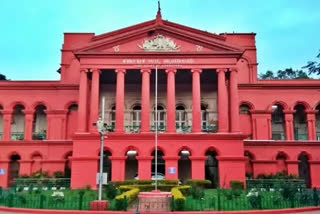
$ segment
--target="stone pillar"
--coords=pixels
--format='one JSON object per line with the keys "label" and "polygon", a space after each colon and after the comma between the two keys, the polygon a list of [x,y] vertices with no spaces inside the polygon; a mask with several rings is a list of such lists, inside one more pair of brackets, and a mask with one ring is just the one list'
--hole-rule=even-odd
{"label": "stone pillar", "polygon": [[295,160],[286,160],[287,167],[288,171],[287,170],[288,174],[293,174],[298,176],[299,175],[298,166],[299,161]]}
{"label": "stone pillar", "polygon": [[318,160],[312,160],[314,161],[309,161],[310,165],[310,175],[311,185],[312,189],[314,187],[319,188],[320,186],[320,161]]}
{"label": "stone pillar", "polygon": [[178,161],[180,157],[178,156],[164,156],[163,158],[165,161],[165,179],[172,179],[177,180],[178,178]]}
{"label": "stone pillar", "polygon": [[308,136],[308,140],[316,140],[316,136],[315,123],[316,118],[315,116],[317,112],[316,110],[308,110],[310,111],[306,111],[307,116],[307,120]]}
{"label": "stone pillar", "polygon": [[283,111],[285,115],[284,114],[285,118],[285,128],[286,140],[294,140],[293,133],[293,115],[294,111],[286,110],[284,111]]}
{"label": "stone pillar", "polygon": [[98,118],[99,110],[99,88],[100,70],[98,69],[91,69],[92,75],[91,87],[90,106],[90,122],[89,126],[90,128],[90,132],[93,133],[97,132],[97,128],[93,124],[97,122]]}
{"label": "stone pillar", "polygon": [[88,111],[87,107],[88,101],[88,79],[87,72],[88,74],[88,69],[81,69],[80,72],[80,76],[79,95],[78,116],[78,132],[87,132],[87,115]]}
{"label": "stone pillar", "polygon": [[116,105],[115,120],[116,118],[115,125],[115,132],[119,133],[123,133],[124,131],[124,102],[125,82],[125,73],[126,73],[125,69],[116,69],[117,78],[116,83]]}
{"label": "stone pillar", "polygon": [[20,167],[19,170],[19,175],[29,175],[31,174],[31,170],[32,160],[19,160]]}
{"label": "stone pillar", "polygon": [[218,162],[219,180],[219,187],[222,188],[230,188],[230,181],[235,180],[239,180],[245,183],[246,183],[245,176],[245,158],[243,157],[224,157],[218,156],[217,158]]}
{"label": "stone pillar", "polygon": [[8,187],[9,171],[9,161],[7,160],[0,160],[0,168],[4,170],[4,174],[1,174],[0,177],[0,186],[4,188]]}
{"label": "stone pillar", "polygon": [[11,126],[12,118],[13,114],[12,116],[13,111],[11,110],[2,110],[3,120],[3,133],[2,140],[7,141],[11,139]]}
{"label": "stone pillar", "polygon": [[205,179],[205,160],[208,158],[205,156],[190,156],[189,158],[191,161],[191,179]]}
{"label": "stone pillar", "polygon": [[216,71],[218,75],[218,132],[228,132],[228,95],[226,83],[225,78],[225,74],[227,70],[228,69],[216,69]]}
{"label": "stone pillar", "polygon": [[175,76],[176,70],[174,69],[168,69],[166,70],[167,76],[167,123],[166,132],[171,133],[176,132],[175,121]]}
{"label": "stone pillar", "polygon": [[149,132],[150,130],[150,76],[151,70],[149,69],[141,69],[142,77],[141,97],[141,132]]}
{"label": "stone pillar", "polygon": [[230,70],[230,113],[231,120],[230,118],[231,125],[230,123],[231,129],[230,127],[231,132],[240,132],[239,121],[239,104],[238,85],[238,74],[237,69],[233,68],[231,69]]}
{"label": "stone pillar", "polygon": [[82,188],[87,185],[91,185],[91,188],[95,189],[97,188],[96,179],[96,175],[98,172],[98,164],[99,158],[97,157],[72,157],[69,159],[72,163],[71,178],[71,188],[74,189],[78,188]]}
{"label": "stone pillar", "polygon": [[33,125],[34,111],[23,110],[23,111],[25,115],[25,119],[24,136],[24,140],[32,140],[33,132]]}
{"label": "stone pillar", "polygon": [[200,77],[201,69],[193,69],[191,70],[192,74],[192,132],[201,132],[201,94],[200,81]]}
{"label": "stone pillar", "polygon": [[109,157],[112,162],[111,172],[112,176],[111,180],[114,181],[118,181],[125,180],[125,164],[126,156],[111,156]]}
{"label": "stone pillar", "polygon": [[138,161],[138,176],[140,180],[143,179],[141,180],[151,179],[151,165],[153,157],[154,156],[137,156],[136,158]]}

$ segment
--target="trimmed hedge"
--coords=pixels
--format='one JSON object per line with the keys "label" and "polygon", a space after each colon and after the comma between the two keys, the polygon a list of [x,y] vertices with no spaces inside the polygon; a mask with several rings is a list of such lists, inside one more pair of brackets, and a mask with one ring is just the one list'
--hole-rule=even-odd
{"label": "trimmed hedge", "polygon": [[127,199],[128,203],[129,203],[136,198],[140,191],[139,189],[133,186],[125,185],[119,187],[122,192],[123,193],[115,197],[116,200],[121,200],[125,198]]}
{"label": "trimmed hedge", "polygon": [[173,198],[173,210],[177,210],[180,211],[184,210],[185,204],[185,200],[187,199],[183,196],[182,191],[185,191],[191,187],[187,185],[183,185],[185,186],[174,187],[171,189],[171,193]]}
{"label": "trimmed hedge", "polygon": [[236,189],[244,189],[244,182],[243,182],[239,180],[231,180],[230,183],[230,187],[235,190]]}
{"label": "trimmed hedge", "polygon": [[209,180],[193,179],[188,179],[186,182],[186,184],[191,186],[193,185],[198,187],[203,188],[207,186],[211,185],[211,181]]}
{"label": "trimmed hedge", "polygon": [[[117,186],[126,185],[151,185],[156,182],[153,180],[126,180],[124,181],[113,181],[109,182]],[[179,181],[177,180],[158,180],[158,184],[161,185],[178,185],[179,183]]]}

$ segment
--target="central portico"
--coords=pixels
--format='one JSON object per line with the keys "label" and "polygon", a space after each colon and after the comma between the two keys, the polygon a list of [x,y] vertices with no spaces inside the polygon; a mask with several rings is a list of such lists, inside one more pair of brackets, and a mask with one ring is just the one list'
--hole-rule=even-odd
{"label": "central portico", "polygon": [[[97,119],[100,112],[105,110],[106,122],[110,126],[105,143],[105,155],[107,159],[105,170],[109,175],[109,179],[114,180],[133,179],[134,175],[138,174],[139,179],[149,179],[154,166],[154,143],[155,109],[158,109],[159,142],[160,172],[164,173],[166,179],[214,179],[215,185],[228,186],[230,180],[244,180],[243,139],[247,137],[241,134],[239,127],[238,73],[237,64],[245,51],[226,40],[224,36],[209,33],[162,20],[159,10],[156,19],[116,31],[96,36],[89,34],[84,34],[80,36],[85,45],[72,52],[77,59],[80,74],[78,120],[78,126],[73,145],[74,149],[72,161],[72,187],[79,187],[86,182],[94,186],[98,157],[99,139],[96,128],[93,124]],[[154,104],[155,78],[155,69],[158,69],[158,91],[159,97],[158,106]],[[104,96],[106,99],[106,109],[99,109],[99,102]],[[169,173],[169,168],[176,168],[176,173]],[[240,171],[237,173],[228,173],[232,164],[232,171]],[[76,178],[85,174],[82,179]]]}

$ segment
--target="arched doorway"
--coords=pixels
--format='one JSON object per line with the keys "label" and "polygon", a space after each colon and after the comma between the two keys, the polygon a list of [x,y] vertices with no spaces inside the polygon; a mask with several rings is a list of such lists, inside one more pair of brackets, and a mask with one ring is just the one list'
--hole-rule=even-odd
{"label": "arched doorway", "polygon": [[46,139],[47,125],[47,117],[45,112],[46,108],[44,105],[38,105],[35,109],[34,117],[33,122],[33,128],[32,133],[33,131],[32,138],[34,140],[41,140]]}
{"label": "arched doorway", "polygon": [[298,157],[298,161],[299,161],[298,165],[299,177],[305,180],[306,186],[308,188],[310,188],[311,184],[310,179],[310,171],[309,158],[307,154],[303,152]]}
{"label": "arched doorway", "polygon": [[254,157],[252,153],[248,151],[245,151],[244,153],[245,159],[246,157],[245,168],[246,178],[249,179],[254,177],[254,172],[253,163]]}
{"label": "arched doorway", "polygon": [[272,106],[272,110],[273,110],[271,117],[271,121],[272,137],[273,140],[285,140],[286,138],[285,128],[284,121],[285,123],[284,117],[283,108],[280,104],[276,104]]}
{"label": "arched doorway", "polygon": [[11,186],[15,184],[15,180],[19,175],[20,165],[19,160],[21,160],[21,159],[20,155],[16,154],[14,154],[10,156],[9,167],[9,181],[8,185]]}
{"label": "arched doorway", "polygon": [[217,154],[215,151],[211,150],[209,151],[208,151],[204,154],[208,157],[207,158],[205,162],[205,179],[211,181],[211,186],[212,188],[216,188],[219,187],[219,182],[218,165]]}
{"label": "arched doorway", "polygon": [[64,158],[65,158],[64,174],[65,177],[67,178],[71,178],[71,168],[72,170],[70,158],[72,157],[72,151],[71,151],[67,153]]}
{"label": "arched doorway", "polygon": [[14,108],[13,112],[11,128],[11,139],[14,140],[23,140],[24,138],[25,120],[25,116],[23,112],[23,110],[26,108],[22,105],[16,105]]}
{"label": "arched doorway", "polygon": [[[165,176],[165,162],[163,158],[164,155],[162,151],[161,150],[157,150],[157,170],[158,174]],[[152,176],[151,177],[155,174],[155,151],[153,151],[152,154],[153,157],[151,167],[151,172]]]}
{"label": "arched doorway", "polygon": [[190,179],[191,175],[191,160],[189,159],[190,155],[190,151],[185,149],[184,149],[180,151],[179,154],[180,157],[178,161],[178,178],[182,183],[187,180]]}
{"label": "arched doorway", "polygon": [[294,109],[295,111],[293,120],[294,122],[294,139],[297,140],[306,140],[308,139],[308,135],[307,124],[305,108],[303,105],[299,104],[297,105],[296,105]]}
{"label": "arched doorway", "polygon": [[137,176],[138,168],[138,160],[135,158],[139,155],[138,154],[136,150],[128,150],[126,154],[127,157],[125,163],[125,179],[135,179],[138,175]]}
{"label": "arched doorway", "polygon": [[276,155],[277,165],[277,172],[280,172],[284,174],[287,174],[288,170],[286,160],[287,162],[287,155],[283,152],[279,152],[277,156]]}
{"label": "arched doorway", "polygon": [[[112,173],[112,162],[110,158],[112,155],[108,150],[104,150],[103,155],[103,173],[107,173],[107,176],[108,182],[111,181],[112,176],[111,171]],[[98,160],[98,172],[99,174],[100,164],[100,160]],[[99,152],[99,156],[100,158],[100,154]]]}

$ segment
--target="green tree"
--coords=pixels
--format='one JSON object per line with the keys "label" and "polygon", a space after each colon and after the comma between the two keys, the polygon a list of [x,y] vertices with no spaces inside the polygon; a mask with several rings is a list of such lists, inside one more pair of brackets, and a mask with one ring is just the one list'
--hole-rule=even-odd
{"label": "green tree", "polygon": [[302,67],[303,68],[304,68],[308,69],[309,75],[312,74],[320,75],[320,64],[319,60],[320,56],[320,49],[319,52],[317,56],[318,60],[318,62],[314,61],[308,61],[307,65]]}
{"label": "green tree", "polygon": [[0,74],[0,80],[7,80],[6,76],[2,74]]}
{"label": "green tree", "polygon": [[294,70],[291,68],[287,68],[283,70],[278,70],[276,74],[275,74],[271,71],[266,71],[268,72],[259,75],[260,78],[263,79],[308,79],[310,78],[307,73],[302,70]]}

